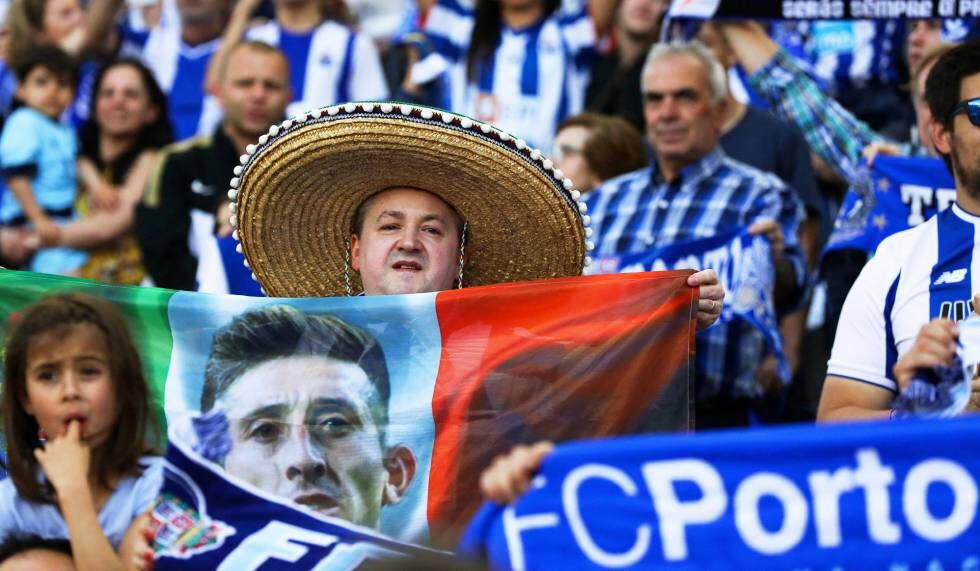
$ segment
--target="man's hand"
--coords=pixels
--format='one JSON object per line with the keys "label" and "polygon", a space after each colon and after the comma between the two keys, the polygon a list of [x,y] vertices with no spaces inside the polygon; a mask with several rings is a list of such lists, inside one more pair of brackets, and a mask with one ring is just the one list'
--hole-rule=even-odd
{"label": "man's hand", "polygon": [[506,455],[497,457],[493,464],[482,473],[480,480],[480,489],[486,498],[498,504],[508,504],[513,502],[529,488],[532,477],[537,472],[545,458],[550,454],[555,446],[550,442],[542,441],[529,446],[519,445]]}
{"label": "man's hand", "polygon": [[784,247],[784,237],[782,229],[780,225],[776,220],[770,219],[765,219],[757,221],[748,227],[748,231],[750,235],[764,235],[770,242],[772,254],[772,258],[774,263],[782,259]]}
{"label": "man's hand", "polygon": [[724,290],[714,269],[709,269],[697,272],[688,277],[687,284],[692,287],[699,287],[698,307],[696,329],[700,331],[705,329],[714,323],[720,315],[724,298]]}
{"label": "man's hand", "polygon": [[952,320],[938,318],[933,320],[921,328],[912,347],[898,361],[892,370],[901,392],[906,388],[918,369],[926,369],[949,364],[952,360],[956,352],[956,340],[958,336],[958,328]]}
{"label": "man's hand", "polygon": [[880,142],[874,142],[868,145],[862,150],[862,154],[867,161],[869,167],[873,166],[874,161],[877,156],[897,156],[901,155],[901,149],[895,145],[888,143],[878,141]]}

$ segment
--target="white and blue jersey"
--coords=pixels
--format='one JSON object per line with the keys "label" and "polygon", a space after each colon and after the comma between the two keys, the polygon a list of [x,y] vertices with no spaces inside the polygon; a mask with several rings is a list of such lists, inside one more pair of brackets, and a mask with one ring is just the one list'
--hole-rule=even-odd
{"label": "white and blue jersey", "polygon": [[892,371],[897,359],[911,347],[921,327],[934,318],[965,319],[972,311],[972,293],[980,290],[980,217],[968,213],[955,204],[919,226],[894,234],[882,242],[853,285],[843,307],[827,374],[868,383],[897,393],[897,386]]}
{"label": "white and blue jersey", "polygon": [[285,55],[289,65],[293,101],[287,109],[287,115],[293,116],[311,109],[349,101],[371,101],[388,100],[389,93],[379,56],[372,40],[364,34],[359,34],[329,19],[310,32],[294,33],[284,30],[277,22],[270,22],[251,29],[245,34],[248,40],[258,40],[280,48]]}
{"label": "white and blue jersey", "polygon": [[[194,136],[212,133],[222,118],[222,111],[215,97],[205,93],[204,87],[207,67],[220,42],[220,38],[194,46],[189,46],[182,41],[180,25],[157,25],[146,36],[140,57],[154,75],[161,88],[168,97],[168,112],[176,141],[183,140]],[[136,42],[141,39],[137,33],[126,37],[128,42]]]}
{"label": "white and blue jersey", "polygon": [[584,6],[571,10],[560,10],[525,29],[511,29],[502,25],[500,40],[492,58],[477,66],[475,82],[467,77],[467,58],[474,22],[473,12],[455,0],[438,0],[428,15],[425,29],[435,48],[450,64],[451,110],[497,125],[501,129],[526,140],[532,146],[549,151],[557,125],[567,117],[582,111],[592,57],[595,53],[596,37],[594,26]]}

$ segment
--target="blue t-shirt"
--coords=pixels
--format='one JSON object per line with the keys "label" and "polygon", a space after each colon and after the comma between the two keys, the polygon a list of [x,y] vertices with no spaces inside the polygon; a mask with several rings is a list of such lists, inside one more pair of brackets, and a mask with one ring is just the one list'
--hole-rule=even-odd
{"label": "blue t-shirt", "polygon": [[[124,478],[118,482],[116,489],[99,512],[98,519],[103,531],[115,550],[117,550],[134,519],[151,508],[162,485],[163,473],[163,458],[154,456],[144,456],[140,462],[144,469],[140,476]],[[11,479],[0,481],[0,542],[12,535],[30,535],[48,539],[68,539],[68,529],[63,517],[55,504],[31,502],[20,497]]]}
{"label": "blue t-shirt", "polygon": [[[64,125],[29,107],[21,107],[10,115],[0,136],[0,170],[5,178],[22,175],[30,177],[36,201],[46,211],[63,211],[72,209],[76,194],[76,168],[77,142],[75,134],[71,127]],[[24,214],[22,209],[12,193],[7,192],[0,200],[0,222],[5,223]]]}

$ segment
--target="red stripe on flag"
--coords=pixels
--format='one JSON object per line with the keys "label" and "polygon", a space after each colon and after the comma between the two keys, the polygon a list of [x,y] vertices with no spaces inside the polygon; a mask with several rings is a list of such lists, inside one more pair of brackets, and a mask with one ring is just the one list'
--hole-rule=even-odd
{"label": "red stripe on flag", "polygon": [[481,501],[477,483],[481,471],[515,444],[547,439],[557,441],[656,430],[686,430],[690,416],[690,386],[697,290],[686,285],[690,270],[568,278],[441,292],[435,298],[443,349],[432,401],[436,435],[429,480],[428,515],[433,540],[436,545],[450,546]]}

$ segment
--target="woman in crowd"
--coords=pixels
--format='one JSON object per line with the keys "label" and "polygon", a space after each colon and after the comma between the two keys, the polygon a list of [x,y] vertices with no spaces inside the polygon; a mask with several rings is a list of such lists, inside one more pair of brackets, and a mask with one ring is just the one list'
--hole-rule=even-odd
{"label": "woman in crowd", "polygon": [[551,157],[559,169],[572,180],[574,187],[584,193],[591,191],[605,181],[625,173],[645,167],[649,164],[647,147],[642,136],[636,128],[620,117],[585,112],[562,121],[557,131]]}
{"label": "woman in crowd", "polygon": [[130,231],[133,223],[134,210],[154,165],[159,149],[173,140],[165,96],[149,70],[136,59],[122,58],[109,63],[97,75],[92,96],[94,116],[83,126],[80,146],[79,177],[85,192],[80,195],[79,206],[84,218],[61,227],[59,245],[90,250],[89,260],[81,270],[81,277],[113,283],[136,285],[142,281],[144,274],[138,246]]}

